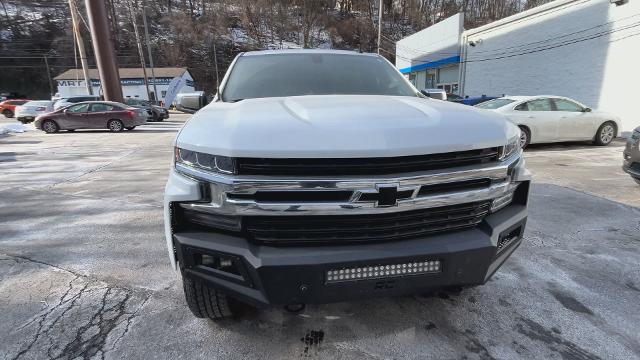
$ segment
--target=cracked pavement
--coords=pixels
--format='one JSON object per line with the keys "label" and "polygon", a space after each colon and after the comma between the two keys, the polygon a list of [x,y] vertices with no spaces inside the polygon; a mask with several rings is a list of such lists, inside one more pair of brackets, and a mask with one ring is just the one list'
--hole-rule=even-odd
{"label": "cracked pavement", "polygon": [[171,143],[186,116],[173,114],[169,122],[147,125],[119,135],[94,130],[48,135],[36,131],[0,137],[0,359],[105,359],[166,358],[271,359],[294,358],[327,359],[502,359],[525,358],[556,359],[640,359],[640,261],[640,188],[620,171],[621,143],[604,148],[581,144],[534,146],[525,155],[535,178],[525,242],[485,286],[456,292],[440,291],[430,294],[308,307],[296,315],[279,308],[244,313],[236,319],[217,323],[192,317],[184,303],[180,279],[169,267],[162,230],[162,194],[172,151]]}

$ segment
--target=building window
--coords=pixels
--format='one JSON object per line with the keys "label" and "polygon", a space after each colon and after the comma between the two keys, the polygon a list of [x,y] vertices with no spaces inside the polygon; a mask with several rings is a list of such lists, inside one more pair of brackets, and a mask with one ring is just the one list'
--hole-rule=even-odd
{"label": "building window", "polygon": [[415,87],[416,83],[416,73],[410,73],[409,76],[409,80]]}
{"label": "building window", "polygon": [[425,85],[426,88],[435,88],[435,74],[433,74],[427,73]]}
{"label": "building window", "polygon": [[436,88],[441,89],[445,90],[446,93],[458,94],[458,85],[457,83],[454,83],[450,84],[438,84]]}

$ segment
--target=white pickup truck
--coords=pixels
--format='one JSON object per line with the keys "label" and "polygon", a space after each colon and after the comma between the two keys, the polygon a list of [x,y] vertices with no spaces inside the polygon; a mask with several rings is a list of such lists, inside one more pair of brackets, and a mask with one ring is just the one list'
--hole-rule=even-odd
{"label": "white pickup truck", "polygon": [[186,302],[195,316],[216,319],[229,316],[243,304],[258,307],[346,301],[354,299],[419,293],[448,286],[473,286],[485,283],[521,243],[526,221],[530,180],[519,145],[519,129],[498,114],[424,97],[390,63],[380,56],[341,51],[296,50],[252,52],[238,55],[230,67],[213,102],[196,112],[180,132],[175,143],[175,157],[165,192],[165,231],[171,264],[182,273]]}

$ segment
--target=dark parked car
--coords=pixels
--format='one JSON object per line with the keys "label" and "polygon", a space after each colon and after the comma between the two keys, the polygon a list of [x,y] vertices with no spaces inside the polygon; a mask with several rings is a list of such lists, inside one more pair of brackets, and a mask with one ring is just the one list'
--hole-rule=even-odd
{"label": "dark parked car", "polygon": [[456,94],[451,93],[447,93],[447,101],[453,102],[460,103],[464,100],[464,98]]}
{"label": "dark parked car", "polygon": [[64,130],[73,131],[77,129],[107,129],[113,132],[119,132],[125,129],[132,130],[137,126],[146,123],[147,114],[145,110],[135,108],[119,103],[103,101],[92,101],[79,103],[50,113],[41,115],[37,117],[34,123],[35,127],[49,133],[54,133],[60,130]]}
{"label": "dark parked car", "polygon": [[161,121],[169,118],[169,114],[168,110],[160,106],[155,105],[145,100],[135,99],[129,98],[125,100],[125,104],[138,108],[145,109],[149,115],[149,121]]}
{"label": "dark parked car", "polygon": [[479,97],[468,97],[460,101],[462,103],[466,105],[474,106],[478,104],[491,100],[498,98],[494,96],[489,96],[483,95]]}
{"label": "dark parked car", "polygon": [[627,141],[626,147],[624,151],[624,157],[623,170],[629,174],[639,185],[640,183],[640,127],[637,127]]}

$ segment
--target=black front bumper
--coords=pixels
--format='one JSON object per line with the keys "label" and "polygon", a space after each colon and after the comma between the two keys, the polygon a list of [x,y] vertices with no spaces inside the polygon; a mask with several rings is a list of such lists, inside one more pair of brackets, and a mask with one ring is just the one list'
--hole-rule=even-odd
{"label": "black front bumper", "polygon": [[[521,243],[527,217],[527,211],[526,204],[514,203],[494,214],[487,216],[480,225],[472,229],[401,241],[368,244],[344,245],[277,247],[256,245],[240,237],[208,232],[184,232],[174,234],[174,242],[178,261],[185,276],[201,279],[211,286],[245,302],[259,306],[306,303],[311,304],[336,302],[374,297],[413,294],[453,285],[460,286],[484,284]],[[439,260],[442,265],[441,271],[433,274],[400,276],[384,278],[327,283],[326,271],[347,268],[408,263],[427,260]],[[202,254],[213,256],[219,256],[233,263],[234,273],[218,270],[201,264]],[[500,251],[498,245],[508,234],[512,240],[501,244]]]}

